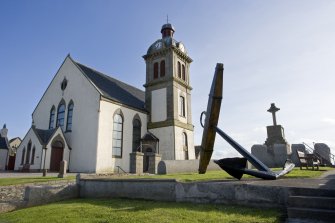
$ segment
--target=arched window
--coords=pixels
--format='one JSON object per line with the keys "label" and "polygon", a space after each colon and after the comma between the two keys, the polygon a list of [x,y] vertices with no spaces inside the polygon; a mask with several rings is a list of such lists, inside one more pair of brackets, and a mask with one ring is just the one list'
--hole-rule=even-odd
{"label": "arched window", "polygon": [[57,120],[56,127],[60,126],[63,130],[64,126],[65,112],[65,103],[63,102],[62,101],[58,108],[57,115]]}
{"label": "arched window", "polygon": [[186,79],[185,70],[185,65],[182,65],[182,78],[185,82]]}
{"label": "arched window", "polygon": [[162,60],[160,63],[160,77],[164,77],[165,75],[165,60]]}
{"label": "arched window", "polygon": [[25,164],[24,163],[25,151],[26,151],[24,147],[22,151],[21,161],[21,165]]}
{"label": "arched window", "polygon": [[140,146],[141,134],[141,124],[140,120],[136,118],[135,120],[134,118],[133,125],[133,152],[136,152]]}
{"label": "arched window", "polygon": [[34,146],[32,151],[31,164],[34,164],[35,152],[35,146]]}
{"label": "arched window", "polygon": [[185,98],[182,96],[180,96],[180,102],[179,111],[179,115],[185,117]]}
{"label": "arched window", "polygon": [[178,60],[178,77],[181,78],[181,64]]}
{"label": "arched window", "polygon": [[70,102],[69,106],[68,106],[67,121],[66,131],[72,131],[72,122],[73,112],[74,106],[73,102]]}
{"label": "arched window", "polygon": [[49,127],[49,129],[53,129],[54,127],[55,113],[55,108],[54,105],[50,111]]}
{"label": "arched window", "polygon": [[114,157],[121,158],[122,156],[122,147],[123,123],[123,119],[121,115],[120,114],[116,114],[114,115],[113,124],[113,139],[112,156]]}
{"label": "arched window", "polygon": [[27,147],[26,162],[24,163],[29,164],[30,159],[31,147],[32,144],[30,140]]}
{"label": "arched window", "polygon": [[184,159],[187,160],[189,159],[188,154],[188,149],[187,134],[184,132],[182,133],[183,143]]}
{"label": "arched window", "polygon": [[154,65],[154,79],[157,79],[158,77],[158,62],[155,62]]}

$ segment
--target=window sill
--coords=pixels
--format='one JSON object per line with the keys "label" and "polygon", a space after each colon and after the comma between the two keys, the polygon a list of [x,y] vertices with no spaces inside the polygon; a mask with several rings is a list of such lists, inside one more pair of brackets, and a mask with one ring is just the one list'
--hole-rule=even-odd
{"label": "window sill", "polygon": [[112,158],[117,158],[122,159],[122,156],[117,156],[113,155]]}

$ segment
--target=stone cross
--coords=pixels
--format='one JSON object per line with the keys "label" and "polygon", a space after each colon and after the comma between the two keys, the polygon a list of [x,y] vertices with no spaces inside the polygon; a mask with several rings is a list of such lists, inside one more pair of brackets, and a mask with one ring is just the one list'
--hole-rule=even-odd
{"label": "stone cross", "polygon": [[273,121],[273,125],[276,126],[277,124],[276,120],[276,116],[275,113],[280,110],[280,109],[275,106],[275,103],[271,103],[271,107],[267,110],[268,112],[272,113]]}

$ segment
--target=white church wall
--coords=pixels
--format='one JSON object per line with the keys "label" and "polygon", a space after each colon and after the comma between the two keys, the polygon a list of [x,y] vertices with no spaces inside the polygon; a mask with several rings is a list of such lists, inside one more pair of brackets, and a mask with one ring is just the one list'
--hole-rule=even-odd
{"label": "white church wall", "polygon": [[[124,170],[129,173],[130,162],[129,154],[132,152],[133,120],[136,114],[138,114],[141,120],[141,134],[143,137],[146,132],[147,126],[147,114],[142,112],[136,111],[108,101],[101,100],[100,107],[98,144],[97,159],[97,166],[96,168],[97,172],[113,172],[116,170],[116,166],[120,166]],[[122,112],[123,120],[123,131],[122,154],[122,158],[112,158],[113,136],[113,117],[115,113],[119,108]]]}
{"label": "white church wall", "polygon": [[9,150],[5,149],[0,149],[0,170],[5,170],[6,168],[7,159]]}
{"label": "white church wall", "polygon": [[182,129],[184,128],[176,127],[175,130],[175,140],[176,138],[175,145],[175,155],[176,153],[175,159],[178,160],[183,160],[185,159],[185,155],[183,141],[183,133],[186,133],[187,137],[188,158],[189,159],[195,159],[194,140],[194,136],[193,131]]}
{"label": "white church wall", "polygon": [[[166,95],[167,93],[166,88],[161,88],[163,89],[160,89],[152,91],[151,96],[151,122],[154,122],[165,121],[167,117],[167,103],[166,99],[167,99]],[[164,108],[166,109],[161,109]]]}
{"label": "white church wall", "polygon": [[[32,128],[30,128],[21,143],[17,150],[15,164],[14,170],[20,170],[26,162],[26,157],[28,146],[29,140],[32,143],[29,161],[30,165],[31,163],[30,169],[35,170],[39,170],[44,167],[41,166],[41,165],[43,157],[42,154],[42,146],[39,140],[34,133]],[[34,164],[31,164],[32,151],[35,146],[35,155]],[[24,161],[22,165],[22,154],[24,148],[25,148],[25,152]]]}
{"label": "white church wall", "polygon": [[161,154],[163,160],[171,160],[175,159],[174,148],[174,127],[170,126],[168,127],[164,127],[160,128],[150,129],[150,132],[154,134],[159,140],[159,154]]}
{"label": "white church wall", "polygon": [[[70,172],[95,172],[96,164],[96,158],[99,106],[100,94],[82,73],[69,57],[67,57],[38,104],[33,114],[33,118],[36,128],[45,129],[49,128],[50,109],[55,105],[56,114],[58,106],[62,99],[64,100],[66,104],[64,126],[64,132],[66,128],[67,116],[67,109],[70,102],[72,100],[74,104],[72,127],[72,131],[64,133],[72,149],[71,154],[71,159],[69,165]],[[61,89],[61,84],[65,77],[67,80],[67,86],[63,92]],[[56,115],[54,124],[56,123]]]}

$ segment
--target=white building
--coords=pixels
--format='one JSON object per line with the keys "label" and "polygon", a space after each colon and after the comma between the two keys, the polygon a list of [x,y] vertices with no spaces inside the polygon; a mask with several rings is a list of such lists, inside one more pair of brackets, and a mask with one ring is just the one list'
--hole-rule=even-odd
{"label": "white building", "polygon": [[75,61],[68,55],[47,88],[32,114],[33,124],[22,141],[17,151],[15,166],[15,170],[38,171],[45,169],[52,171],[59,171],[60,160],[67,160],[69,171],[74,172],[114,172],[116,168],[120,167],[128,173],[130,169],[130,153],[139,151],[144,153],[143,159],[147,160],[146,153],[159,153],[164,160],[175,159],[179,160],[195,158],[193,138],[193,129],[191,113],[191,94],[189,66],[192,61],[182,43],[173,39],[174,29],[170,24],[164,24],[161,30],[162,38],[154,42],[149,48],[147,54],[143,57],[146,62],[146,75],[145,92],[86,66]]}

